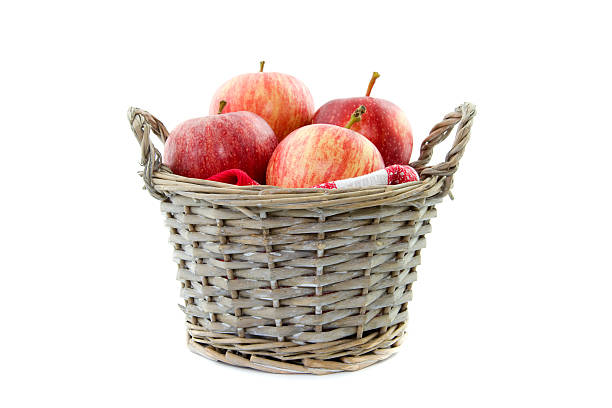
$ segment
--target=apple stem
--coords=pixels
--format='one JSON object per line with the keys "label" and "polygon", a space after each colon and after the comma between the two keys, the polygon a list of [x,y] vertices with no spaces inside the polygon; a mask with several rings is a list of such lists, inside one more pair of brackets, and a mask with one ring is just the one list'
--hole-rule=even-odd
{"label": "apple stem", "polygon": [[221,100],[219,103],[219,107],[218,114],[222,114],[223,109],[224,109],[227,104],[227,103],[225,100]]}
{"label": "apple stem", "polygon": [[369,97],[375,82],[376,82],[377,78],[381,77],[379,76],[381,75],[377,72],[373,72],[372,77],[370,81],[366,92],[366,96]]}
{"label": "apple stem", "polygon": [[356,123],[360,121],[361,120],[361,116],[366,112],[366,108],[364,105],[360,105],[353,113],[349,121],[345,126],[345,128],[350,129],[354,123]]}
{"label": "apple stem", "polygon": [[260,61],[260,71],[258,72],[263,72],[265,61]]}

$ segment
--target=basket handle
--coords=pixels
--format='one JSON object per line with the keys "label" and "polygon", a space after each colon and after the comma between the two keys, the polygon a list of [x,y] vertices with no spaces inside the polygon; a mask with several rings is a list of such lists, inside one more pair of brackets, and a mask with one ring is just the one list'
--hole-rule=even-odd
{"label": "basket handle", "polygon": [[162,156],[149,137],[151,129],[164,144],[169,134],[162,122],[146,111],[132,106],[128,111],[128,117],[133,133],[141,147],[141,160],[140,164],[144,167],[143,172],[143,178],[146,188],[153,197],[162,200],[167,197],[156,190],[152,181],[153,173],[163,167],[162,162]]}
{"label": "basket handle", "polygon": [[[455,111],[446,115],[442,121],[437,124],[432,128],[428,137],[422,142],[421,146],[419,159],[409,164],[418,171],[422,179],[428,176],[444,176],[445,180],[442,194],[446,194],[450,190],[454,173],[457,171],[458,165],[468,141],[469,141],[471,128],[476,111],[475,105],[466,102],[455,109]],[[459,124],[457,128],[454,142],[444,161],[438,164],[430,166],[428,164],[432,157],[434,147],[446,139],[458,122]]]}

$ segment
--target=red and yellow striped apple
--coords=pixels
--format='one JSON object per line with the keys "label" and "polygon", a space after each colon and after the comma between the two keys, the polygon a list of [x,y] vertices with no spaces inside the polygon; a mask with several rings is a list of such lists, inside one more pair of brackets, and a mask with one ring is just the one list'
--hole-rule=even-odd
{"label": "red and yellow striped apple", "polygon": [[347,121],[356,105],[365,105],[369,113],[361,122],[357,123],[352,129],[368,138],[379,150],[386,164],[409,164],[413,145],[412,128],[404,112],[396,105],[389,101],[369,96],[375,81],[380,75],[374,72],[365,96],[332,100],[321,106],[314,116],[313,123],[326,123],[340,126]]}
{"label": "red and yellow striped apple", "polygon": [[263,60],[260,64],[260,72],[239,75],[226,82],[218,88],[211,101],[209,113],[214,114],[217,110],[220,100],[228,101],[224,112],[248,111],[255,113],[265,119],[274,131],[279,141],[296,129],[305,125],[310,124],[314,113],[314,102],[310,92],[303,82],[292,76],[286,74],[273,72],[263,72]]}
{"label": "red and yellow striped apple", "polygon": [[264,183],[267,164],[278,143],[273,131],[264,119],[251,112],[245,112],[221,113],[225,104],[221,101],[217,115],[204,117],[188,120],[178,125],[170,134],[164,149],[164,162],[174,173],[188,177],[205,179],[225,170],[232,169],[241,169],[260,183]]}
{"label": "red and yellow striped apple", "polygon": [[352,115],[348,124],[344,127],[326,124],[318,124],[305,126],[296,130],[289,135],[278,145],[269,162],[266,175],[266,184],[290,188],[311,187],[324,182],[349,178],[367,174],[385,167],[384,162],[379,151],[367,138],[350,129],[352,125],[358,122],[365,111],[365,107],[360,106]]}

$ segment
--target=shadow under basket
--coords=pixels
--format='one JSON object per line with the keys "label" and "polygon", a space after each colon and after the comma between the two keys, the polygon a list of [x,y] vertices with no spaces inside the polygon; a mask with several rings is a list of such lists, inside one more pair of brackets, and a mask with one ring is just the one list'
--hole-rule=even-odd
{"label": "shadow under basket", "polygon": [[[134,133],[141,146],[144,184],[152,196],[160,200],[174,252],[184,305],[179,306],[185,312],[189,348],[196,353],[214,360],[273,373],[300,373],[323,374],[361,369],[389,357],[398,350],[404,336],[413,284],[427,233],[431,231],[430,219],[436,216],[436,206],[449,192],[459,162],[469,138],[476,108],[466,102],[435,125],[421,146],[419,159],[411,164],[420,174],[421,180],[403,184],[332,190],[316,189],[289,189],[272,186],[238,186],[175,175],[162,162],[161,155],[150,139],[151,130],[165,143],[168,133],[162,123],[146,111],[132,107],[127,114]],[[456,125],[456,138],[443,163],[428,166],[434,147],[447,138]]]}

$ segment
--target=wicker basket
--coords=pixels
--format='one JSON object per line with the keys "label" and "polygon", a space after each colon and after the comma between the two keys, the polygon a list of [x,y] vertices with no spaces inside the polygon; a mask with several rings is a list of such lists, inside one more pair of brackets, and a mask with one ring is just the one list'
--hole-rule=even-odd
{"label": "wicker basket", "polygon": [[[397,185],[333,190],[311,189],[285,189],[272,186],[238,186],[175,175],[162,164],[161,155],[150,139],[151,130],[164,142],[169,134],[163,124],[146,111],[130,108],[128,115],[134,134],[141,146],[144,183],[149,192],[159,200],[169,228],[184,302],[189,347],[193,352],[218,361],[274,373],[305,373],[320,374],[358,370],[394,355],[402,341],[408,316],[407,311],[426,234],[431,230],[430,219],[436,216],[435,206],[450,190],[454,174],[469,138],[475,110],[473,105],[465,103],[437,124],[422,144],[419,159],[411,164],[420,173],[421,181]],[[457,129],[454,143],[444,162],[428,167],[434,146],[446,139],[456,124]]]}

